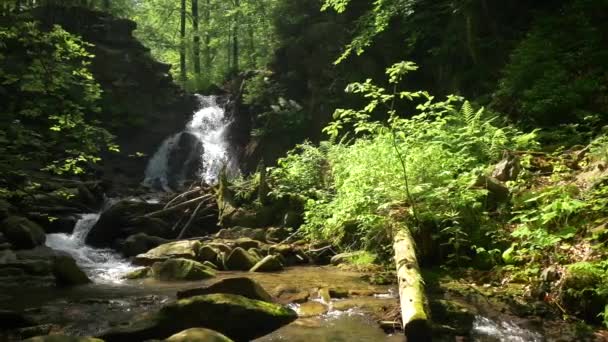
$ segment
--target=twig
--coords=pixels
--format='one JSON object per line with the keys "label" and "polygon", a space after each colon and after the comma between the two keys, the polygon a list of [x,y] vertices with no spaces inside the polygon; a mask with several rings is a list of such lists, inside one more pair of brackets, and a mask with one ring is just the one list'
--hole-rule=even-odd
{"label": "twig", "polygon": [[212,195],[206,195],[187,201],[183,202],[172,207],[146,214],[144,217],[151,217],[158,216],[177,210],[188,206],[199,201],[204,202],[207,200],[212,198]]}
{"label": "twig", "polygon": [[204,201],[201,201],[197,206],[192,214],[190,218],[186,223],[182,229],[180,233],[177,238],[178,240],[181,239],[189,227],[192,223],[198,212],[204,203]]}
{"label": "twig", "polygon": [[187,197],[187,196],[192,194],[202,189],[199,188],[201,187],[197,187],[196,189],[190,190],[179,195],[170,200],[164,207],[163,209],[166,209],[173,203],[177,200],[183,197]]}

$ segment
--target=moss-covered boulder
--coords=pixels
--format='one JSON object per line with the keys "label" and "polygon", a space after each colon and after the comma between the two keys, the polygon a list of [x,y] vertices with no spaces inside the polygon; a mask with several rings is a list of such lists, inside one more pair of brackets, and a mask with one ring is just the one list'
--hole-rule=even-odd
{"label": "moss-covered boulder", "polygon": [[44,230],[37,224],[23,217],[17,216],[10,216],[4,219],[0,225],[0,232],[2,232],[7,241],[10,242],[13,247],[17,249],[29,249],[44,244],[46,240],[46,236]]}
{"label": "moss-covered boulder", "polygon": [[217,331],[236,341],[249,341],[269,333],[295,320],[297,316],[294,311],[280,305],[246,298],[241,296],[228,294],[211,294],[182,299],[166,306],[156,313],[140,318],[127,326],[114,329],[102,334],[100,338],[108,342],[137,341],[143,341],[149,339],[163,339],[186,329],[197,327],[203,327]]}
{"label": "moss-covered boulder", "polygon": [[137,255],[134,260],[134,264],[144,266],[148,266],[157,262],[161,262],[171,258],[175,258],[196,259],[201,243],[195,240],[182,240],[163,244],[143,254]]}
{"label": "moss-covered boulder", "polygon": [[177,298],[181,299],[201,295],[220,293],[240,295],[250,299],[272,302],[272,297],[266,290],[255,281],[246,277],[239,277],[235,278],[224,279],[204,287],[185,290],[177,292]]}
{"label": "moss-covered boulder", "polygon": [[58,253],[54,260],[53,265],[53,272],[58,286],[72,286],[86,284],[91,282],[87,275],[79,268],[75,261],[71,256],[66,254]]}
{"label": "moss-covered boulder", "polygon": [[171,336],[164,341],[169,342],[232,342],[232,340],[222,334],[212,330],[203,328],[191,328]]}
{"label": "moss-covered boulder", "polygon": [[197,253],[197,260],[203,262],[208,261],[212,263],[217,264],[219,259],[219,251],[216,249],[210,246],[205,245],[200,248]]}
{"label": "moss-covered boulder", "polygon": [[245,250],[242,248],[238,247],[233,249],[231,253],[227,256],[224,262],[224,265],[227,270],[238,270],[247,271],[251,269],[259,261]]}
{"label": "moss-covered boulder", "polygon": [[168,242],[166,239],[155,236],[150,236],[144,233],[140,233],[129,236],[122,245],[121,249],[122,253],[125,257],[130,257],[145,253],[150,250],[160,245],[164,244]]}
{"label": "moss-covered boulder", "polygon": [[95,338],[89,337],[79,337],[63,335],[47,335],[45,336],[39,336],[33,337],[23,340],[25,342],[104,342],[103,340]]}
{"label": "moss-covered boulder", "polygon": [[215,272],[211,269],[200,263],[189,259],[178,258],[176,259],[169,259],[163,262],[154,263],[151,268],[151,274],[156,279],[166,281],[176,281],[199,280],[210,278],[215,276]]}
{"label": "moss-covered boulder", "polygon": [[278,256],[274,255],[268,255],[261,260],[253,266],[250,270],[252,272],[274,272],[283,270],[283,265],[280,260]]}
{"label": "moss-covered boulder", "polygon": [[591,262],[581,262],[569,265],[565,268],[564,273],[560,282],[558,297],[562,307],[568,312],[584,319],[590,322],[599,322],[598,314],[603,313],[608,299],[605,293],[608,293],[608,274],[599,266]]}
{"label": "moss-covered boulder", "polygon": [[236,239],[233,243],[235,247],[239,247],[244,249],[246,250],[252,248],[258,248],[262,245],[259,241],[251,239],[252,238],[243,237],[245,238],[240,238]]}
{"label": "moss-covered boulder", "polygon": [[236,239],[244,237],[263,242],[265,242],[266,233],[264,229],[260,228],[252,228],[236,226],[236,227],[227,228],[221,229],[217,234],[216,232],[216,237],[223,239]]}
{"label": "moss-covered boulder", "polygon": [[138,269],[128,273],[122,277],[124,278],[122,279],[127,279],[131,280],[140,279],[146,278],[150,276],[150,267],[146,267],[144,268]]}

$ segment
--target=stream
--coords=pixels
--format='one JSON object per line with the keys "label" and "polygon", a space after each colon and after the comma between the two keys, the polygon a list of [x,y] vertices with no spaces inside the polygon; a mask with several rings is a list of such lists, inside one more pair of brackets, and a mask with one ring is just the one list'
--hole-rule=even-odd
{"label": "stream", "polygon": [[[201,286],[208,281],[186,282],[163,282],[149,279],[141,280],[123,280],[122,276],[138,268],[113,250],[93,248],[85,244],[85,237],[100,217],[99,213],[81,214],[72,234],[48,234],[46,244],[51,248],[69,253],[94,283],[67,289],[29,289],[27,298],[18,295],[23,289],[8,290],[1,297],[2,308],[23,310],[37,320],[61,326],[63,333],[77,335],[96,335],[105,330],[131,320],[137,315],[159,309],[162,305],[174,300],[177,291]],[[221,272],[212,280],[242,276],[252,277],[271,293],[283,287],[306,291],[338,285],[345,289],[366,291],[375,295],[332,300],[324,303],[323,299],[313,297],[303,304],[289,304],[301,316],[296,321],[256,341],[404,341],[402,334],[388,335],[380,327],[373,313],[398,305],[395,286],[371,285],[360,278],[362,274],[325,266],[296,266],[277,273]],[[237,163],[230,155],[230,147],[224,137],[229,121],[215,96],[199,96],[201,106],[183,131],[167,138],[149,162],[143,183],[152,188],[169,191],[185,180],[192,168],[197,177],[214,184],[221,169],[225,167],[230,174],[238,173]],[[545,340],[540,333],[525,329],[510,321],[497,321],[477,315],[470,335],[473,341],[537,342]],[[190,148],[184,150],[184,144],[191,144]],[[176,168],[174,164],[177,160],[182,163]],[[313,308],[313,313],[307,312],[307,308]],[[183,139],[187,135],[196,139]]]}

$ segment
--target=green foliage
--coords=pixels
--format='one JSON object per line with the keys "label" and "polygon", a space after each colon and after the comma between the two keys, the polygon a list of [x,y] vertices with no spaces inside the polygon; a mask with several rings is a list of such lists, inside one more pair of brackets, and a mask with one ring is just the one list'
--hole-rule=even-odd
{"label": "green foliage", "polygon": [[[608,57],[608,52],[605,48],[607,42],[603,33],[608,29],[605,18],[597,14],[606,10],[607,1],[594,1],[579,0],[571,2],[553,15],[541,16],[532,29],[511,54],[510,62],[506,67],[494,101],[495,106],[501,110],[529,123],[551,126],[558,124],[580,123],[593,118],[606,122],[608,118],[608,109],[604,97],[606,92],[605,75],[607,71],[605,61]],[[597,129],[597,125],[592,125],[591,129]]]}
{"label": "green foliage", "polygon": [[47,32],[41,31],[35,22],[22,22],[15,20],[11,26],[0,26],[0,101],[5,105],[0,120],[0,157],[4,168],[18,168],[26,165],[39,167],[58,174],[69,173],[84,173],[86,165],[99,161],[98,153],[104,148],[117,151],[117,146],[112,143],[112,135],[100,127],[97,121],[90,119],[94,113],[99,111],[97,104],[101,94],[101,90],[88,69],[92,56],[86,50],[87,44],[77,37],[56,26]]}
{"label": "green foliage", "polygon": [[[459,245],[455,253],[463,257],[467,248],[462,240],[477,234],[485,214],[484,201],[486,190],[470,187],[478,172],[488,163],[496,161],[503,149],[534,147],[533,133],[526,135],[511,127],[495,125],[496,118],[455,96],[450,96],[444,101],[435,101],[434,97],[425,92],[396,91],[389,92],[368,80],[363,83],[353,83],[346,90],[362,94],[369,102],[362,110],[346,109],[337,110],[334,116],[336,120],[326,127],[325,131],[330,135],[332,143],[323,143],[320,148],[306,147],[305,153],[290,153],[289,161],[273,172],[275,186],[283,186],[285,192],[297,190],[294,183],[307,187],[328,189],[317,196],[309,198],[306,207],[306,223],[303,228],[311,238],[331,239],[339,243],[354,243],[363,247],[378,248],[390,238],[391,217],[390,212],[396,208],[402,208],[410,227],[438,226],[447,240]],[[392,104],[400,100],[418,101],[417,114],[408,119],[398,116]],[[403,62],[386,70],[390,83],[397,84],[407,72],[417,69],[415,64]],[[390,116],[387,122],[371,121],[372,113],[384,107]],[[319,186],[319,180],[328,180],[330,186]],[[354,139],[350,144],[344,141],[349,137]],[[312,176],[302,177],[312,171]]]}

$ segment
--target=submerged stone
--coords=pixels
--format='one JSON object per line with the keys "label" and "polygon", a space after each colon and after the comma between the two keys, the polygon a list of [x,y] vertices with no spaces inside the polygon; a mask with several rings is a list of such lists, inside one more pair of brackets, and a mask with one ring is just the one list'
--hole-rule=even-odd
{"label": "submerged stone", "polygon": [[203,327],[217,331],[236,341],[250,341],[256,338],[267,334],[297,319],[296,313],[292,310],[276,304],[249,299],[242,296],[227,294],[211,294],[182,299],[164,307],[159,311],[146,317],[142,317],[128,326],[114,329],[99,336],[107,342],[138,341],[166,338],[183,330],[195,327]]}

